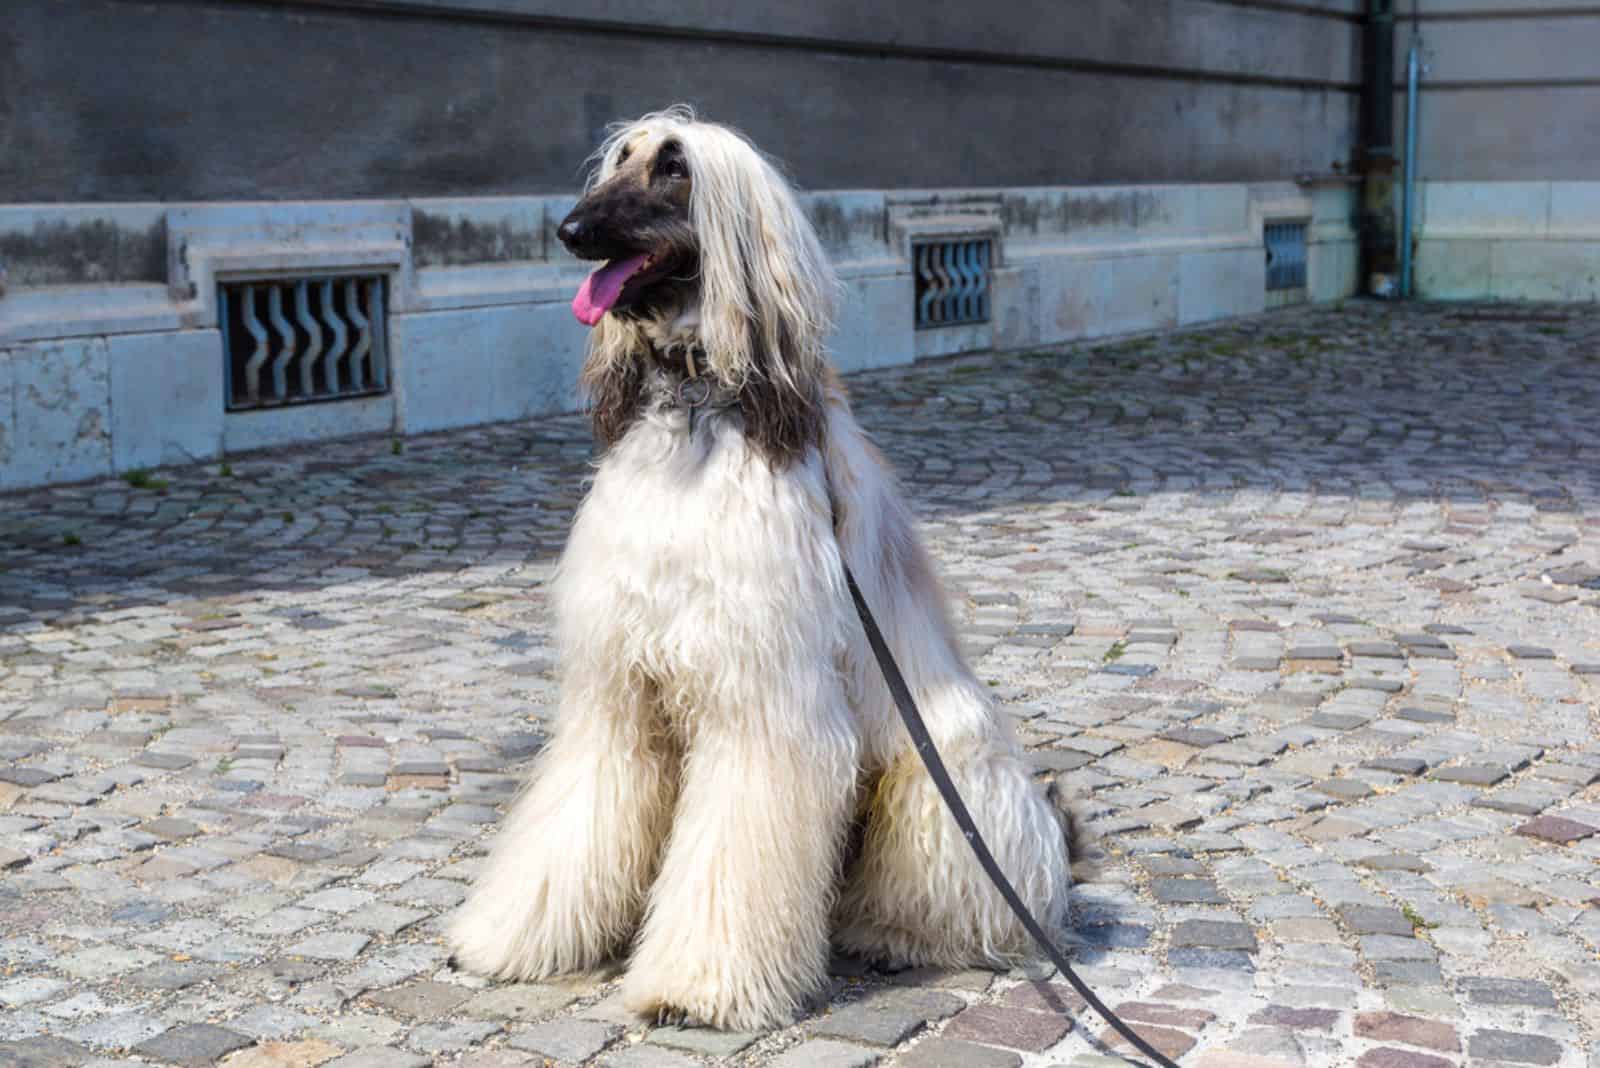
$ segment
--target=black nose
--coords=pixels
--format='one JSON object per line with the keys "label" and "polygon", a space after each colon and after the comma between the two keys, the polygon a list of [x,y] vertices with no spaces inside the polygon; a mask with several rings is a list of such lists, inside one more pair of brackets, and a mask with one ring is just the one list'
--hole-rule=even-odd
{"label": "black nose", "polygon": [[559,238],[570,251],[577,252],[586,242],[589,236],[589,231],[582,221],[570,214],[560,225],[557,232]]}

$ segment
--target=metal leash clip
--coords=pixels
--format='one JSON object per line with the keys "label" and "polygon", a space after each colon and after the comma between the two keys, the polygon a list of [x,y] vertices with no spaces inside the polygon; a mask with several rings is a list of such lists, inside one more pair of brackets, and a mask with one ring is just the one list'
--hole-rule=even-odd
{"label": "metal leash clip", "polygon": [[709,376],[702,376],[697,373],[693,347],[685,350],[686,377],[679,382],[675,392],[678,403],[686,409],[689,437],[693,437],[695,426],[697,410],[709,400],[712,390],[712,386]]}

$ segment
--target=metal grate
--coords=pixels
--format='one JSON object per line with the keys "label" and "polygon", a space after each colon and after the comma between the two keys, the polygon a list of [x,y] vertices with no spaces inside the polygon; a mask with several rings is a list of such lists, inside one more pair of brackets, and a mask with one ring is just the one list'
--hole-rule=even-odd
{"label": "metal grate", "polygon": [[991,243],[989,239],[918,243],[913,246],[915,276],[916,327],[925,328],[984,322],[989,320]]}
{"label": "metal grate", "polygon": [[1303,289],[1307,283],[1306,223],[1302,221],[1266,223],[1264,229],[1266,252],[1266,287],[1267,291]]}
{"label": "metal grate", "polygon": [[236,411],[344,399],[388,392],[386,279],[381,275],[306,277],[221,284],[219,305],[227,373],[227,410]]}

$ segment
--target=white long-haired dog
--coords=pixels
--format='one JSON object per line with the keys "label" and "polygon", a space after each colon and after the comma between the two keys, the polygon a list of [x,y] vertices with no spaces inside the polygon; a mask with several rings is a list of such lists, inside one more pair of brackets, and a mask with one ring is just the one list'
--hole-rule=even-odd
{"label": "white long-haired dog", "polygon": [[826,979],[830,943],[886,965],[1004,963],[1028,954],[1028,937],[984,876],[909,743],[856,617],[841,566],[847,561],[884,629],[953,776],[1002,866],[1041,921],[1061,928],[1066,916],[1073,820],[1034,781],[1007,722],[962,660],[932,568],[885,462],[860,429],[824,354],[838,285],[810,224],[781,175],[742,135],[677,108],[626,124],[603,144],[589,188],[558,233],[578,257],[608,260],[580,288],[573,311],[595,329],[583,376],[604,454],[572,529],[554,588],[562,666],[559,724],[450,932],[459,965],[485,975],[528,980],[590,969],[632,948],[623,986],[626,1005],[645,1015],[747,1030],[789,1021]]}

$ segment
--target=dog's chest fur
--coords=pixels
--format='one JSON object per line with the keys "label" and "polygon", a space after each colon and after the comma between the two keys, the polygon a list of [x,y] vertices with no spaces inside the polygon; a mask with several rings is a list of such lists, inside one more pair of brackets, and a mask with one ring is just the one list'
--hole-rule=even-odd
{"label": "dog's chest fur", "polygon": [[[651,399],[627,433],[606,452],[575,522],[563,570],[604,576],[604,604],[578,605],[565,590],[559,603],[565,615],[576,617],[587,611],[624,612],[634,623],[624,630],[630,648],[617,652],[645,665],[656,675],[705,677],[705,666],[728,656],[729,630],[746,630],[756,648],[774,641],[771,622],[786,607],[828,598],[811,585],[838,557],[822,459],[815,449],[798,461],[776,468],[746,441],[738,408],[708,405],[696,416],[692,433],[687,412],[667,399],[679,378],[652,370]],[[817,625],[839,635],[838,620],[829,619]]]}

